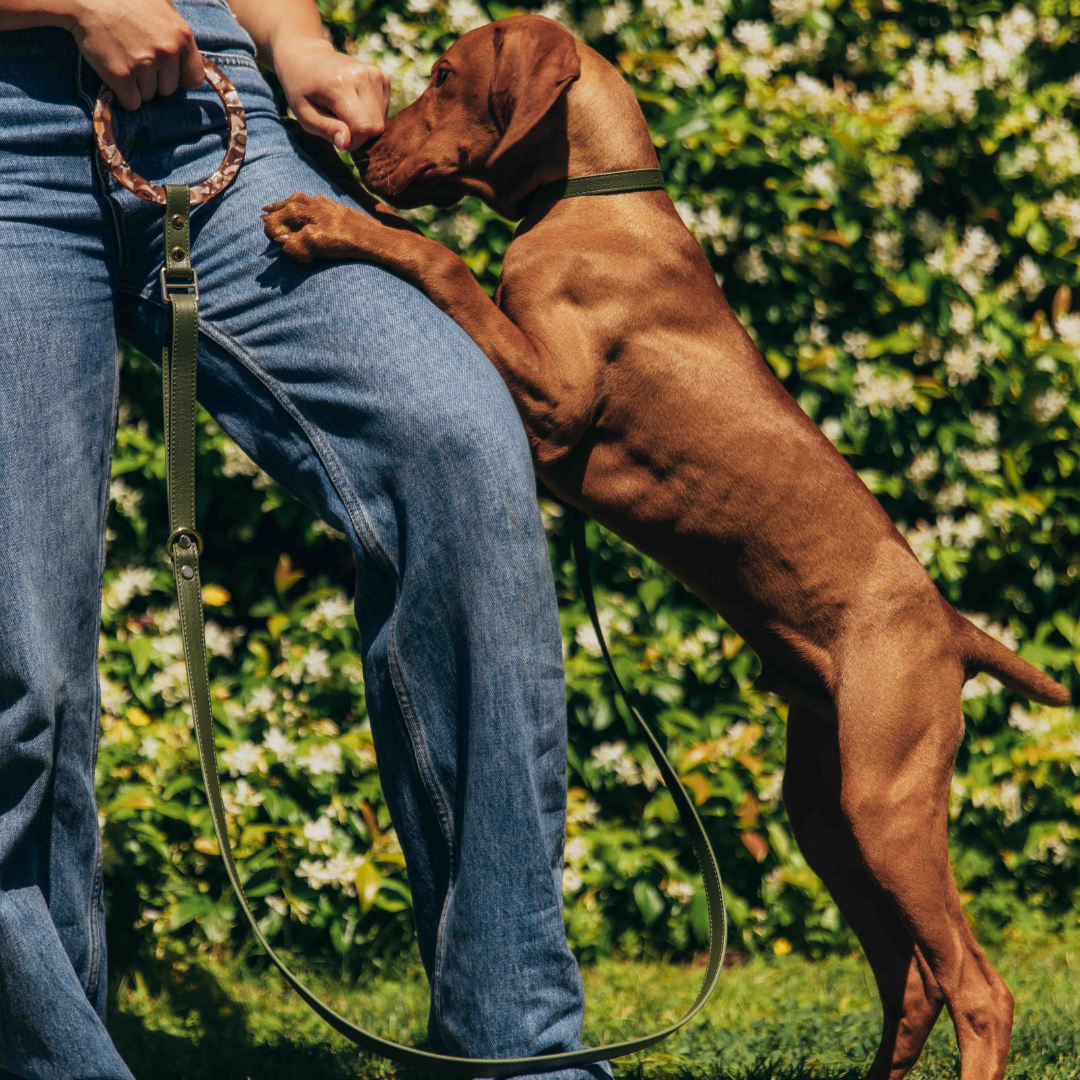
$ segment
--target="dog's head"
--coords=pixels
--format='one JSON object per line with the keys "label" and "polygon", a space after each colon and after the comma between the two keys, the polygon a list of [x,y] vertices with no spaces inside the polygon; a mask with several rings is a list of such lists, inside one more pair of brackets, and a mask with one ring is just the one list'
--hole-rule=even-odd
{"label": "dog's head", "polygon": [[581,66],[575,38],[555,21],[536,15],[519,15],[493,22],[463,35],[433,66],[430,81],[419,98],[387,121],[384,131],[356,160],[365,186],[389,204],[404,208],[425,205],[449,206],[470,193],[501,209],[507,188],[540,157],[552,165],[553,142],[565,142],[565,117],[556,117],[554,107],[568,86],[580,76]]}

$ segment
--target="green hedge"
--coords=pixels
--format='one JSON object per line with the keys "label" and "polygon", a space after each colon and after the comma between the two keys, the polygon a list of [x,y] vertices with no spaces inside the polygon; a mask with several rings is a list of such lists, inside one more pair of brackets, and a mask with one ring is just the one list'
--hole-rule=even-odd
{"label": "green hedge", "polygon": [[[620,67],[640,97],[676,205],[712,260],[729,299],[780,379],[876,492],[948,599],[1055,676],[1080,689],[1080,317],[1069,290],[1080,278],[1079,0],[1046,0],[1030,7],[983,3],[618,0],[610,5],[553,3],[543,7]],[[259,472],[205,414],[200,424],[199,519],[207,535],[208,642],[225,782],[242,868],[267,933],[277,943],[353,967],[385,963],[412,950],[411,906],[401,855],[380,792],[364,705],[347,544]],[[164,952],[246,941],[216,851],[189,728],[171,574],[162,558],[164,481],[157,365],[129,353],[114,470],[101,651],[103,715],[99,779],[113,941]],[[653,563],[593,527],[603,617],[622,672],[657,714],[677,767],[692,788],[723,865],[736,946],[819,952],[853,943],[835,907],[797,852],[779,799],[786,706],[750,687],[759,662],[736,634]],[[686,953],[701,948],[706,912],[686,839],[641,743],[616,714],[575,582],[559,507],[542,502],[563,612],[571,745],[565,920],[578,955]],[[1073,711],[1030,707],[981,676],[964,695],[968,728],[952,790],[953,860],[970,916],[984,937],[1076,920],[1080,901],[1080,725]],[[520,9],[463,0],[413,0],[409,3],[323,2],[326,21],[338,44],[393,71],[396,108],[421,91],[432,60],[463,30]],[[415,214],[492,288],[513,227],[472,200],[448,212]]]}

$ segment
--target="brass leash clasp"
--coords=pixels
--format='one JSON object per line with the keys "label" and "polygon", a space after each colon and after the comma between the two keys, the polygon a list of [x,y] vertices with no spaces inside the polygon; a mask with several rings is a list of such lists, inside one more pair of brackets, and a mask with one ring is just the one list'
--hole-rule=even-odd
{"label": "brass leash clasp", "polygon": [[203,540],[199,532],[192,528],[181,526],[172,531],[165,544],[166,552],[171,561],[174,557],[173,548],[178,542],[181,548],[189,548],[194,541],[199,556],[203,551]]}

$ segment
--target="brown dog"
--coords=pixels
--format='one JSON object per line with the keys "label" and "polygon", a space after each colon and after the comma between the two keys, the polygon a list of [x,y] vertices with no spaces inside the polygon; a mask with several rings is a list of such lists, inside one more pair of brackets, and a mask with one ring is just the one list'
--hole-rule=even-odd
{"label": "brown dog", "polygon": [[[954,758],[964,730],[959,694],[964,680],[983,670],[1030,698],[1062,706],[1069,692],[973,626],[945,601],[883,510],[844,459],[777,381],[727,304],[705,256],[663,191],[571,198],[532,207],[518,226],[493,303],[458,256],[416,232],[353,185],[373,214],[300,194],[266,209],[266,233],[296,259],[355,258],[377,262],[414,283],[473,337],[507,381],[529,435],[538,473],[550,488],[666,566],[745,637],[768,669],[768,686],[791,700],[783,797],[801,850],[825,883],[866,951],[881,993],[885,1028],[869,1077],[896,1080],[914,1064],[943,1004],[950,1008],[961,1052],[963,1080],[1003,1077],[1012,1024],[1013,998],[968,929],[947,857],[947,811]],[[514,220],[526,195],[547,180],[658,165],[637,99],[614,67],[551,20],[526,14],[468,32],[437,62],[423,96],[391,119],[360,165],[366,186],[395,206],[448,205],[471,193]]]}

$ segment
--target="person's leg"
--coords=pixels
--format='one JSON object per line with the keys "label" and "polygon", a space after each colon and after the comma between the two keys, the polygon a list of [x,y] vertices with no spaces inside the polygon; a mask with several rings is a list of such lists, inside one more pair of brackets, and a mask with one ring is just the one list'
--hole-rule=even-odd
{"label": "person's leg", "polygon": [[0,35],[0,312],[0,1071],[30,1080],[131,1079],[104,1029],[106,982],[100,838],[94,789],[94,767],[100,718],[97,655],[105,524],[118,375],[111,273],[116,269],[115,251],[108,246],[107,206],[93,194],[88,123],[75,83],[76,52],[69,34],[47,31]]}
{"label": "person's leg", "polygon": [[[435,1048],[469,1056],[520,1056],[580,1047],[584,991],[562,924],[561,881],[565,818],[566,720],[559,623],[526,438],[509,394],[487,359],[459,328],[412,287],[378,268],[357,263],[304,269],[282,258],[260,233],[259,208],[296,190],[338,194],[285,137],[264,82],[235,37],[231,55],[217,56],[236,85],[249,116],[247,159],[225,195],[193,210],[193,261],[201,279],[203,327],[197,394],[216,420],[263,468],[350,538],[357,563],[356,615],[363,633],[367,692],[384,790],[408,860],[421,952],[433,986],[429,1038]],[[222,117],[210,92],[148,104],[126,122],[136,170],[159,181],[195,183],[217,165]],[[157,291],[162,213],[119,191],[132,278],[142,286],[125,306],[125,329],[148,351],[157,347],[162,311]],[[210,38],[229,48],[219,6],[177,4],[202,43]],[[607,1075],[606,1066],[549,1074],[566,1080]]]}

